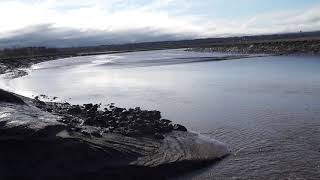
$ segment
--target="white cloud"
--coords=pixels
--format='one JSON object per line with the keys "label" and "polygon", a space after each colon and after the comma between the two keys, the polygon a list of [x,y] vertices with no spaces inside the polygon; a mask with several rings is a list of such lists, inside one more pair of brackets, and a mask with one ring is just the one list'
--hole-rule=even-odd
{"label": "white cloud", "polygon": [[[113,43],[139,41],[166,40],[172,39],[195,38],[245,34],[258,34],[305,30],[305,31],[320,30],[320,6],[308,9],[282,12],[271,12],[268,14],[258,14],[253,17],[239,19],[231,21],[226,19],[216,19],[209,17],[191,14],[187,14],[188,8],[192,5],[192,1],[172,0],[154,0],[142,2],[139,5],[130,3],[130,0],[79,0],[75,1],[71,0],[9,0],[0,2],[0,46],[6,46],[16,44],[15,38],[27,40],[28,35],[32,34],[39,33],[42,39],[41,43],[48,42],[60,39],[85,39],[98,37],[107,40],[106,43]],[[19,43],[25,45],[20,39]],[[130,38],[127,34],[133,35]],[[50,36],[46,39],[45,35]],[[36,45],[37,41],[32,43]]]}

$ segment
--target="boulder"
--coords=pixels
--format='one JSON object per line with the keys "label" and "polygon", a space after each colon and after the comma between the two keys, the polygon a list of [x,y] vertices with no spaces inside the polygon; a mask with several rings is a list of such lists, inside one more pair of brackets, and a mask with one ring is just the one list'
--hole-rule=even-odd
{"label": "boulder", "polygon": [[102,137],[101,133],[98,131],[93,131],[91,134],[92,136],[97,137]]}
{"label": "boulder", "polygon": [[75,105],[77,106],[72,106],[72,107],[68,109],[68,113],[72,114],[76,114],[74,115],[79,114],[82,112],[82,111],[79,105]]}
{"label": "boulder", "polygon": [[157,140],[158,139],[163,140],[165,138],[162,134],[158,133],[155,133],[154,136]]}
{"label": "boulder", "polygon": [[179,131],[183,131],[187,132],[188,131],[187,128],[179,124],[175,124],[173,127],[173,130]]}
{"label": "boulder", "polygon": [[165,124],[169,124],[173,121],[166,119],[161,119],[160,121]]}

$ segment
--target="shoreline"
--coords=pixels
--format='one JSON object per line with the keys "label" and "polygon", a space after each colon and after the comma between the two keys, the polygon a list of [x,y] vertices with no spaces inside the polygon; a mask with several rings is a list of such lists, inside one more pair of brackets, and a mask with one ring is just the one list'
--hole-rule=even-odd
{"label": "shoreline", "polygon": [[188,48],[187,51],[206,52],[220,52],[229,53],[252,54],[258,54],[281,55],[320,55],[320,40],[314,39],[299,39],[295,40],[284,40],[264,41],[248,42],[226,43],[207,46],[203,46]]}
{"label": "shoreline", "polygon": [[[181,125],[171,125],[170,120],[163,120],[156,117],[152,120],[139,122],[135,120],[127,121],[120,120],[118,126],[116,120],[124,114],[130,113],[131,110],[125,111],[115,107],[103,111],[97,110],[95,105],[89,104],[83,106],[71,105],[67,103],[46,103],[40,100],[27,98],[19,95],[4,91],[0,89],[0,147],[0,168],[6,172],[0,174],[0,178],[9,179],[13,178],[26,179],[52,179],[61,178],[73,179],[86,178],[103,179],[107,178],[124,179],[138,178],[143,179],[165,179],[185,173],[189,171],[208,166],[224,158],[229,154],[229,150],[224,144],[203,139],[197,134],[189,132]],[[127,116],[138,115],[143,119],[141,115],[148,116],[161,116],[159,111],[144,111],[136,109]],[[130,133],[126,131],[118,131],[127,128],[132,124],[136,124]],[[113,115],[115,121],[109,122],[110,118],[103,119],[104,115]],[[100,125],[104,122],[111,123],[115,128]],[[151,122],[157,122],[157,126],[151,126]],[[27,166],[31,162],[37,162],[31,166]],[[61,162],[65,168],[60,169]],[[128,124],[120,125],[121,121]],[[123,175],[123,171],[128,172]],[[154,129],[157,133],[153,134]],[[157,130],[158,126],[162,128]]]}
{"label": "shoreline", "polygon": [[0,58],[0,74],[3,74],[14,71],[19,71],[19,69],[28,68],[35,64],[48,61],[66,58],[72,57],[85,56],[97,55],[106,54],[122,53],[127,52],[132,52],[130,51],[105,51],[107,52],[93,53],[81,53],[61,54],[49,54],[45,55],[25,56],[4,57]]}
{"label": "shoreline", "polygon": [[[277,55],[320,55],[320,39],[290,39],[286,40],[280,40],[258,41],[252,41],[234,42],[218,43],[210,45],[204,45],[185,47],[184,49],[187,51],[204,52],[210,52],[233,53],[242,54],[243,56],[254,55],[270,55],[268,56]],[[4,74],[9,72],[16,71],[17,77],[27,74],[18,69],[24,68],[28,68],[35,64],[48,61],[71,57],[96,55],[121,53],[130,52],[148,51],[155,50],[163,50],[166,48],[156,48],[154,49],[147,49],[125,50],[110,51],[94,52],[79,52],[73,53],[51,54],[46,54],[31,56],[16,56],[0,57],[0,74]]]}
{"label": "shoreline", "polygon": [[[227,147],[223,144],[214,144],[199,140],[198,136],[189,132],[181,125],[173,125],[171,121],[162,119],[159,111],[147,111],[139,109],[125,109],[111,106],[103,110],[99,109],[99,104],[72,105],[67,103],[49,103],[41,101],[38,97],[32,99],[0,90],[0,115],[1,143],[6,145],[0,151],[4,160],[0,165],[0,167],[5,167],[6,171],[4,178],[34,178],[29,174],[36,174],[42,171],[37,177],[51,179],[47,177],[54,174],[58,178],[78,179],[85,178],[103,179],[112,177],[118,179],[129,179],[136,176],[140,179],[163,179],[210,165],[222,159],[229,154]],[[23,76],[27,73],[19,68],[27,68],[36,63],[63,58],[62,56],[36,58],[30,61],[23,59],[18,59],[12,62],[8,61],[3,62],[0,74],[13,72],[13,78]],[[6,164],[31,161],[36,158],[37,162],[33,168],[7,167]],[[264,50],[265,44],[253,46],[255,50],[249,51],[248,47],[252,45],[237,45],[245,47],[240,51],[249,54],[255,54]],[[220,52],[239,53],[239,47],[236,52],[233,45],[225,45],[220,47]],[[52,153],[53,148],[58,155],[58,159],[54,158],[47,162],[46,155]],[[60,169],[54,165],[62,162],[66,165],[67,169]],[[218,51],[216,47],[212,49],[188,49],[199,51]],[[206,155],[207,146],[213,151]],[[22,176],[15,176],[14,172],[20,172]],[[286,53],[273,53],[277,55],[286,55]],[[39,147],[44,148],[38,155]],[[73,164],[75,159],[80,164]],[[129,173],[123,175],[123,170]],[[154,174],[161,175],[154,178]],[[28,151],[20,151],[24,148]],[[177,167],[179,172],[174,171]],[[73,175],[69,174],[72,169]],[[291,50],[286,52],[290,54]],[[51,168],[42,168],[46,166]]]}
{"label": "shoreline", "polygon": [[[48,179],[64,178],[71,179],[87,178],[100,179],[110,178],[121,179],[130,179],[134,178],[145,179],[166,179],[189,171],[208,166],[222,159],[229,154],[228,148],[220,142],[213,142],[201,139],[198,135],[190,132],[183,126],[178,124],[173,124],[170,120],[162,119],[159,111],[146,111],[139,108],[131,109],[120,108],[110,105],[107,109],[101,110],[97,104],[72,105],[68,103],[53,103],[40,101],[38,97],[32,99],[8,92],[0,89],[0,131],[1,135],[0,166],[6,172],[1,174],[0,178],[9,179],[14,178],[25,179],[32,178],[39,179],[43,178]],[[11,63],[7,61],[3,64],[1,74],[13,73],[12,78],[17,78],[28,74],[19,68],[27,68],[36,63],[62,58],[63,56],[36,59],[21,64],[24,60],[19,59]],[[38,162],[29,167],[26,163],[34,161]],[[56,165],[62,163],[66,168],[62,169]],[[80,162],[75,165],[74,161]],[[52,157],[47,156],[52,153]]]}

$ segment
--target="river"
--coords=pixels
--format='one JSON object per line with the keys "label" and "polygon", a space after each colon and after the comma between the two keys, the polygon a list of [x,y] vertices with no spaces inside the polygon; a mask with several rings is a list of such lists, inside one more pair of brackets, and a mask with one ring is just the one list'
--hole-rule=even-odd
{"label": "river", "polygon": [[320,179],[320,56],[277,56],[255,57],[222,61],[213,61],[217,58],[232,55],[216,53],[187,52],[183,50],[158,50],[93,56],[75,57],[46,62],[34,65],[30,70],[29,75],[15,79],[0,81],[3,88],[28,96],[43,94],[59,97],[61,101],[66,101],[77,104],[90,102],[107,104],[112,102],[121,107],[134,107],[138,106],[144,109],[154,109],[162,111],[162,116],[184,125],[189,129],[204,134],[227,144],[231,150],[231,155],[223,160],[204,169],[195,171],[177,178],[186,179],[279,179],[285,178],[296,179]]}

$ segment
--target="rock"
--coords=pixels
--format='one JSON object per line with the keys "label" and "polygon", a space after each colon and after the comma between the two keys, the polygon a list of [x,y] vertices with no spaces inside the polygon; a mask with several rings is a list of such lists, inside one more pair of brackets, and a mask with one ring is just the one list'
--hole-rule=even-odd
{"label": "rock", "polygon": [[79,105],[75,105],[77,106],[72,106],[72,107],[68,109],[68,113],[72,114],[76,114],[74,115],[79,114],[82,112],[82,111]]}
{"label": "rock", "polygon": [[157,140],[158,139],[163,140],[165,138],[162,134],[158,133],[155,133],[154,136]]}
{"label": "rock", "polygon": [[89,132],[85,130],[81,130],[81,133],[86,136],[90,136],[90,133]]}
{"label": "rock", "polygon": [[169,124],[173,121],[166,119],[161,119],[160,121],[165,124]]}
{"label": "rock", "polygon": [[40,100],[39,101],[39,96],[36,96],[34,100],[35,104],[37,107],[42,108],[46,106],[46,103]]}
{"label": "rock", "polygon": [[124,109],[122,108],[115,107],[114,109],[113,107],[113,112],[116,113],[120,113],[124,111]]}
{"label": "rock", "polygon": [[179,131],[183,131],[187,132],[188,131],[187,128],[179,124],[175,124],[173,127],[173,130]]}
{"label": "rock", "polygon": [[98,131],[93,131],[91,134],[92,136],[97,137],[102,137],[101,133]]}
{"label": "rock", "polygon": [[128,136],[133,137],[137,137],[142,135],[140,131],[136,130],[128,129],[130,130],[125,131],[125,135]]}
{"label": "rock", "polygon": [[123,121],[119,123],[119,127],[124,127],[128,126],[128,123],[124,121]]}
{"label": "rock", "polygon": [[[91,103],[82,105],[72,105],[68,103],[42,102],[37,96],[34,101],[34,103],[39,108],[48,112],[53,112],[58,115],[62,117],[59,121],[64,123],[71,127],[78,127],[90,126],[98,128],[107,129],[107,132],[121,134],[127,136],[132,136],[136,137],[141,136],[145,136],[152,137],[158,139],[162,139],[163,134],[172,132],[173,130],[180,131],[188,131],[185,127],[181,125],[177,125],[173,126],[171,121],[167,119],[161,119],[161,115],[160,111],[152,110],[154,111],[142,110],[139,106],[134,109],[129,109],[121,108],[114,106],[110,109],[111,105],[109,107],[102,110],[99,109],[102,104],[93,104]],[[79,131],[83,134],[89,136],[91,135],[96,137],[100,137],[101,133],[90,133],[85,130]]]}
{"label": "rock", "polygon": [[95,112],[96,111],[97,111],[100,106],[99,104],[95,104],[94,106],[93,104],[93,108],[92,106],[91,111]]}
{"label": "rock", "polygon": [[82,128],[80,127],[73,127],[72,126],[71,131],[78,132],[82,130]]}
{"label": "rock", "polygon": [[85,107],[85,110],[90,110],[93,106],[93,104],[91,102],[90,104],[86,104],[82,105]]}
{"label": "rock", "polygon": [[[101,128],[97,127],[101,120],[103,113],[96,112],[93,117],[88,117],[88,111],[84,110],[84,106],[80,106],[82,112],[79,116],[69,115],[68,110],[73,106],[63,103],[46,102],[40,109],[35,107],[38,101],[29,99],[25,97],[17,96],[25,101],[25,104],[9,104],[0,99],[0,110],[3,115],[0,119],[1,138],[0,159],[0,171],[5,173],[0,173],[0,179],[49,179],[93,179],[146,179],[146,177],[153,177],[154,174],[160,175],[167,174],[169,170],[176,172],[176,168],[172,166],[174,162],[179,168],[186,162],[199,162],[222,158],[228,153],[226,148],[218,144],[215,145],[210,142],[203,142],[195,134],[175,131],[169,133],[164,136],[162,132],[155,132],[156,129],[160,127],[164,129],[172,127],[172,125],[166,125],[159,120],[154,121],[140,117],[141,123],[137,126],[127,127],[135,121],[126,121],[129,123],[123,127],[110,126],[107,128]],[[90,119],[94,125],[90,126],[83,125],[83,120]],[[111,122],[121,121],[116,117],[112,113],[109,117]],[[50,108],[54,109],[55,114],[48,113],[46,110]],[[104,131],[113,131],[118,133],[100,134]],[[132,118],[138,118],[137,111]],[[141,132],[144,128],[149,132]],[[154,171],[159,167],[159,172]],[[168,179],[161,176],[160,179]],[[61,119],[64,123],[59,122]],[[146,111],[148,115],[150,111]],[[145,172],[149,172],[148,176]]]}
{"label": "rock", "polygon": [[157,120],[161,119],[161,115],[160,111],[152,111],[151,114],[152,112],[152,117]]}
{"label": "rock", "polygon": [[11,93],[5,91],[1,89],[0,90],[0,102],[14,103],[19,104],[24,104],[24,101],[18,97]]}

